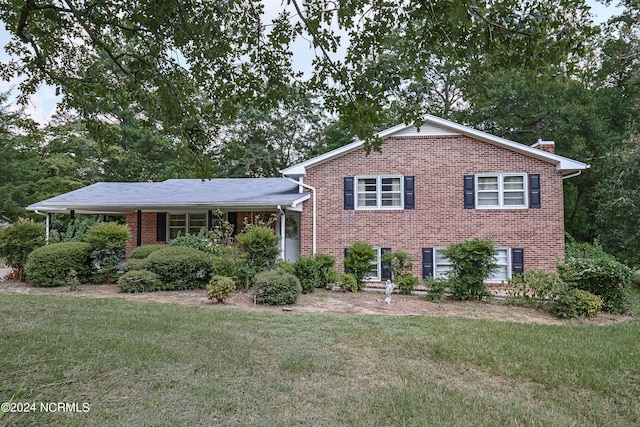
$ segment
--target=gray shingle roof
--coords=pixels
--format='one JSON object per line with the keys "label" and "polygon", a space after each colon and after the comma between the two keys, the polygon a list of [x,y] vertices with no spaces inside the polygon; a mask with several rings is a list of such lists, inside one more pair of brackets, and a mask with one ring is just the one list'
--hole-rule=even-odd
{"label": "gray shingle roof", "polygon": [[123,183],[101,182],[30,205],[27,209],[49,212],[73,210],[84,211],[119,212],[139,209],[143,210],[230,207],[252,208],[284,206],[291,206],[309,198],[309,192],[299,193],[298,185],[285,178],[224,178],[208,180],[192,179],[172,179],[161,182],[139,183]]}

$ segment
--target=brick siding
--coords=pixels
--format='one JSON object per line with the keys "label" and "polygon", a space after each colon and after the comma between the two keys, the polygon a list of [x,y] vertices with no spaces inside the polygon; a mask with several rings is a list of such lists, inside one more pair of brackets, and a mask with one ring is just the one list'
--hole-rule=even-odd
{"label": "brick siding", "polygon": [[[157,242],[157,216],[156,212],[142,212],[142,245],[157,244],[167,242]],[[138,228],[137,219],[137,212],[131,212],[126,214],[126,222],[131,231],[131,238],[127,244],[126,248],[125,257],[127,259],[129,258],[131,251],[137,247],[137,232]]]}
{"label": "brick siding", "polygon": [[[422,137],[390,137],[383,142],[382,153],[373,152],[368,156],[360,149],[308,169],[304,182],[317,188],[317,252],[335,255],[337,268],[342,265],[344,249],[357,240],[362,240],[374,246],[385,247],[408,252],[414,260],[413,273],[421,278],[421,248],[445,246],[476,237],[491,239],[498,246],[524,249],[526,268],[556,271],[556,262],[564,256],[564,229],[562,176],[552,164],[464,136],[426,136]],[[522,172],[540,174],[541,188],[541,209],[512,209],[508,210],[464,209],[463,198],[463,176],[482,173]],[[382,174],[415,176],[415,209],[384,211],[343,210],[343,178],[359,175],[377,175]],[[301,254],[310,255],[312,248],[312,200],[307,200],[304,205],[301,221]]]}

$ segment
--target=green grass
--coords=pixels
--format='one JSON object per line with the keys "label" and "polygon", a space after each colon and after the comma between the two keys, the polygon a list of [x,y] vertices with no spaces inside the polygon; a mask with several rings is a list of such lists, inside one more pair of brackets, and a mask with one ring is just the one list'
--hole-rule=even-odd
{"label": "green grass", "polygon": [[0,422],[6,425],[52,426],[137,425],[172,426],[214,425],[413,426],[417,425],[472,426],[635,426],[640,425],[640,321],[604,326],[575,325],[551,326],[475,320],[419,317],[352,316],[282,313],[271,314],[118,300],[0,294],[0,402],[7,401],[22,387],[17,402],[89,402],[89,413],[7,413]]}

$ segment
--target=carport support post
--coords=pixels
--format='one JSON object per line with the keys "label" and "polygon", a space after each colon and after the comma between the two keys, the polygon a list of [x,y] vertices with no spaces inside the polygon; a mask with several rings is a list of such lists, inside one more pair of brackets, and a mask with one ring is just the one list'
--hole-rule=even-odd
{"label": "carport support post", "polygon": [[136,239],[137,237],[136,243],[137,247],[140,247],[142,243],[142,211],[138,209],[137,214],[137,233]]}
{"label": "carport support post", "polygon": [[50,236],[51,218],[51,213],[47,213],[46,220],[46,244],[49,244]]}

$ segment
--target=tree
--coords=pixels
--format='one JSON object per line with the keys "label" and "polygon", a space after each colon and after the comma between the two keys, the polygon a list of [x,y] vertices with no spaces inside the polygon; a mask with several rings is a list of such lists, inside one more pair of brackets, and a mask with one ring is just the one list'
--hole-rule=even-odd
{"label": "tree", "polygon": [[[202,155],[219,126],[236,117],[240,108],[273,106],[286,97],[301,75],[292,70],[291,42],[298,37],[308,38],[318,54],[314,61],[314,73],[304,87],[324,99],[325,107],[336,113],[351,126],[355,134],[370,141],[383,119],[391,97],[406,83],[425,82],[424,70],[446,57],[449,68],[461,65],[468,83],[483,70],[499,67],[527,67],[543,63],[561,64],[568,69],[576,63],[592,30],[584,0],[533,1],[507,0],[492,1],[448,0],[385,2],[374,0],[336,4],[327,0],[289,1],[269,17],[261,0],[232,0],[225,2],[185,2],[180,0],[127,2],[55,0],[51,2],[0,0],[0,18],[14,34],[6,49],[17,59],[4,69],[5,79],[21,75],[26,78],[20,86],[24,101],[42,82],[57,86],[63,95],[63,104],[89,118],[113,117],[115,111],[133,107],[144,122],[176,138],[207,169]],[[418,109],[408,104],[401,112],[401,119],[408,123],[420,119]],[[336,52],[346,45],[344,59]]]}

